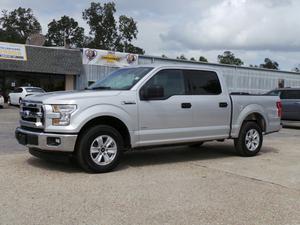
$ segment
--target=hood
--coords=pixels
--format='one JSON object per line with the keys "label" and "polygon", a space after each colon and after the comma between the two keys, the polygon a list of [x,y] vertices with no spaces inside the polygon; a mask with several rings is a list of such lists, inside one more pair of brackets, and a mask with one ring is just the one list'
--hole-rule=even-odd
{"label": "hood", "polygon": [[99,99],[101,97],[106,97],[115,96],[121,93],[119,92],[121,91],[99,90],[83,90],[81,91],[66,91],[52,92],[34,95],[27,96],[24,100],[34,101],[39,102],[41,102],[45,104],[71,104],[75,103],[75,101],[88,99],[95,98]]}

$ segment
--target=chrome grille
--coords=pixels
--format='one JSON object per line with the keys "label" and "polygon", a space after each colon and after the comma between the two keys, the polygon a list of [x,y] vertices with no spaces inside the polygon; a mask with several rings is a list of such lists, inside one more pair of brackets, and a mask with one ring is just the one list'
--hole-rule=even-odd
{"label": "chrome grille", "polygon": [[27,101],[23,101],[20,106],[20,113],[21,121],[20,119],[21,126],[36,128],[43,128],[44,124],[44,112],[43,108],[42,103],[38,102]]}

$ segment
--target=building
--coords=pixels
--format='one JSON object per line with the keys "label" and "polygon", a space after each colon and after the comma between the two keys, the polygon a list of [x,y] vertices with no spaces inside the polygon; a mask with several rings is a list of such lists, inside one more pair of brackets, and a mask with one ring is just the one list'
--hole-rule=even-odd
{"label": "building", "polygon": [[300,74],[294,72],[269,70],[257,68],[243,67],[228,65],[196,62],[192,61],[184,61],[153,56],[139,55],[101,50],[87,49],[71,49],[44,47],[6,43],[0,42],[0,93],[7,97],[8,93],[18,86],[36,86],[41,87],[48,91],[70,90],[77,89],[84,89],[94,82],[105,77],[113,71],[121,67],[133,65],[146,64],[179,64],[208,65],[215,68],[223,73],[230,92],[239,92],[262,93],[281,86],[290,87],[300,87]]}
{"label": "building", "polygon": [[76,77],[80,75],[82,62],[80,50],[75,50],[52,48],[6,43],[0,42],[0,91],[6,98],[10,91],[19,86],[36,86],[41,87],[47,91],[71,90],[75,89]]}
{"label": "building", "polygon": [[[280,71],[257,68],[236,66],[230,65],[211,63],[207,63],[191,61],[185,61],[160,57],[143,55],[137,56],[136,54],[137,59],[135,64],[187,64],[197,66],[197,65],[214,67],[216,70],[221,71],[224,76],[230,92],[264,93],[275,88],[282,87],[300,87],[300,73],[285,71]],[[120,67],[117,62],[113,62],[110,56],[108,58],[111,62],[109,63],[102,60],[92,60],[88,63],[83,60],[83,66],[81,74],[77,83],[77,88],[80,89],[86,87],[97,80],[102,79],[110,73]],[[111,54],[110,52],[99,50],[92,50],[98,52],[94,54],[103,56]],[[116,53],[118,58],[125,58],[129,55],[125,53]],[[85,58],[85,48],[82,52],[83,56],[83,59]]]}

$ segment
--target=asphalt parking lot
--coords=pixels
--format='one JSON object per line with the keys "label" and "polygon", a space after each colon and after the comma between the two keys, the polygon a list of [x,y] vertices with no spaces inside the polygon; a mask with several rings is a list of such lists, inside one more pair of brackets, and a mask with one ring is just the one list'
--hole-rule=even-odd
{"label": "asphalt parking lot", "polygon": [[300,223],[300,129],[283,129],[278,133],[267,136],[261,152],[257,157],[243,158],[235,155],[232,141],[208,143],[197,149],[185,147],[176,147],[127,153],[116,171],[105,174],[87,174],[78,168],[68,163],[52,163],[32,157],[25,148],[17,144],[14,138],[14,130],[18,123],[18,108],[11,107],[0,110],[0,224],[144,224],[238,224],[281,224],[295,225]]}

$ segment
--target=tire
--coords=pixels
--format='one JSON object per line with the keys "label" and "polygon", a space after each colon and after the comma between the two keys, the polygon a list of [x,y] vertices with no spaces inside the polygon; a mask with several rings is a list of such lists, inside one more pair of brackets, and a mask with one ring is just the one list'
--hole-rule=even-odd
{"label": "tire", "polygon": [[188,146],[191,148],[196,148],[200,147],[205,143],[203,142],[197,142],[199,143],[191,144]]}
{"label": "tire", "polygon": [[238,154],[245,157],[249,157],[257,155],[257,154],[260,150],[262,146],[263,140],[263,136],[261,127],[256,123],[254,122],[245,122],[242,126],[240,133],[238,138],[234,140],[235,147]]}
{"label": "tire", "polygon": [[[123,139],[119,132],[115,128],[105,125],[98,125],[91,128],[81,135],[79,141],[76,151],[76,156],[78,163],[84,170],[88,172],[101,173],[108,172],[114,169],[118,164],[122,155],[124,147]],[[104,146],[106,142],[108,145]]]}
{"label": "tire", "polygon": [[19,101],[19,106],[21,106],[22,100],[22,98],[20,98]]}

